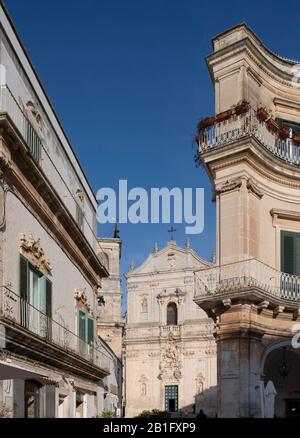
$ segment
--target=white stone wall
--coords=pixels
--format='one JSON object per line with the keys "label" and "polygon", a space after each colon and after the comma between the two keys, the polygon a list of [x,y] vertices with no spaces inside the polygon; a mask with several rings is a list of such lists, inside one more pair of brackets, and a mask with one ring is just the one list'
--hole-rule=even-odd
{"label": "white stone wall", "polygon": [[7,199],[7,224],[4,236],[4,254],[3,258],[4,276],[4,284],[17,294],[19,293],[20,270],[20,234],[23,233],[27,236],[31,234],[35,237],[40,239],[40,243],[52,266],[52,274],[49,278],[52,282],[52,293],[53,319],[67,326],[73,333],[77,333],[77,321],[76,302],[74,295],[76,288],[85,288],[90,305],[95,311],[95,298],[91,287],[78,268],[72,262],[56,241],[51,237],[31,213],[16,196],[8,192]]}

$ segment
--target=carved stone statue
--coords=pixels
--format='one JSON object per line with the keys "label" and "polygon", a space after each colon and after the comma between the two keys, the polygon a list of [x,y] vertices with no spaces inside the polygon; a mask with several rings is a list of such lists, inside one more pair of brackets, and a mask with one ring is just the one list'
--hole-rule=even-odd
{"label": "carved stone statue", "polygon": [[277,392],[274,385],[272,381],[268,381],[268,382],[265,388],[263,388],[263,406],[264,410],[263,414],[264,418],[274,418],[275,410],[275,399],[277,395]]}

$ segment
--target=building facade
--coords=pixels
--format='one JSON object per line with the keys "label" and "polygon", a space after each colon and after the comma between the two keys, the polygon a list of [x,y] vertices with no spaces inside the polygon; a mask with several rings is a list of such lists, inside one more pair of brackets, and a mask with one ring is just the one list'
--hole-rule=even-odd
{"label": "building facade", "polygon": [[124,392],[125,414],[128,417],[138,416],[143,410],[154,410],[168,411],[177,416],[194,416],[201,408],[210,416],[216,416],[216,347],[213,335],[215,325],[194,302],[194,270],[211,268],[212,264],[199,257],[190,247],[188,241],[185,248],[179,247],[175,241],[170,241],[165,248],[160,251],[155,247],[154,251],[142,265],[127,274],[127,315],[126,334],[124,340],[125,355],[124,360],[124,372],[125,388]]}
{"label": "building facade", "polygon": [[217,237],[217,262],[215,267],[197,272],[195,284],[195,301],[216,323],[216,331],[218,366],[218,417],[287,417],[300,415],[300,404],[299,353],[292,345],[291,341],[300,313],[299,247],[300,225],[300,141],[300,93],[295,74],[295,62],[284,59],[272,53],[246,25],[239,25],[213,38],[213,53],[206,59],[215,90],[216,115],[202,119],[198,126],[198,139],[199,149],[196,159],[205,169],[211,181],[216,205]]}
{"label": "building facade", "polygon": [[0,326],[1,333],[0,358],[0,401],[13,417],[92,417],[100,414],[104,408],[105,381],[114,369],[113,360],[110,349],[97,335],[96,319],[102,316],[97,297],[101,294],[101,279],[108,276],[108,269],[103,252],[96,237],[96,199],[39,79],[6,11],[1,4],[0,11],[0,220]]}

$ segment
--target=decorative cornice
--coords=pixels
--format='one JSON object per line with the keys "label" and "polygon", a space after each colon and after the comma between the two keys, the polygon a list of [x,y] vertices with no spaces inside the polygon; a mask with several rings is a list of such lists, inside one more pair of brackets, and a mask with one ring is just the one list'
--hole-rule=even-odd
{"label": "decorative cornice", "polygon": [[23,232],[20,236],[20,250],[21,254],[27,258],[31,263],[43,273],[47,276],[51,274],[52,268],[48,259],[45,255],[44,251],[40,244],[40,239],[35,238],[31,234],[28,239]]}
{"label": "decorative cornice", "polygon": [[294,211],[285,210],[279,209],[272,209],[271,208],[270,213],[272,217],[275,222],[277,218],[280,218],[288,220],[300,221],[300,212]]}
{"label": "decorative cornice", "polygon": [[216,194],[219,194],[233,191],[237,189],[240,189],[242,185],[242,178],[236,178],[236,179],[229,181],[231,180],[228,180],[224,183],[216,188]]}

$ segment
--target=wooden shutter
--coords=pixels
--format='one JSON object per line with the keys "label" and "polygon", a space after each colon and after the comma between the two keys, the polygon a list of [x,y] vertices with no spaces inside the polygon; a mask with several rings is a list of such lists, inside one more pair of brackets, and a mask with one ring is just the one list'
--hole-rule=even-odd
{"label": "wooden shutter", "polygon": [[28,264],[27,260],[23,257],[21,255],[20,260],[20,298],[21,296],[20,303],[20,307],[21,325],[24,327],[28,327],[28,320],[29,322],[28,313],[28,303],[27,305],[28,299]]}
{"label": "wooden shutter", "polygon": [[281,231],[281,271],[290,274],[296,275],[300,276],[300,234],[286,231]]}
{"label": "wooden shutter", "polygon": [[86,341],[86,315],[84,311],[80,309],[78,309],[78,337],[84,341]]}
{"label": "wooden shutter", "polygon": [[94,320],[90,317],[88,317],[87,322],[88,325],[87,330],[87,343],[90,344],[94,342]]}
{"label": "wooden shutter", "polygon": [[28,264],[27,260],[23,257],[21,255],[20,260],[20,295],[23,300],[27,301],[28,295]]}
{"label": "wooden shutter", "polygon": [[50,318],[52,318],[52,284],[50,280],[46,279],[46,315]]}

